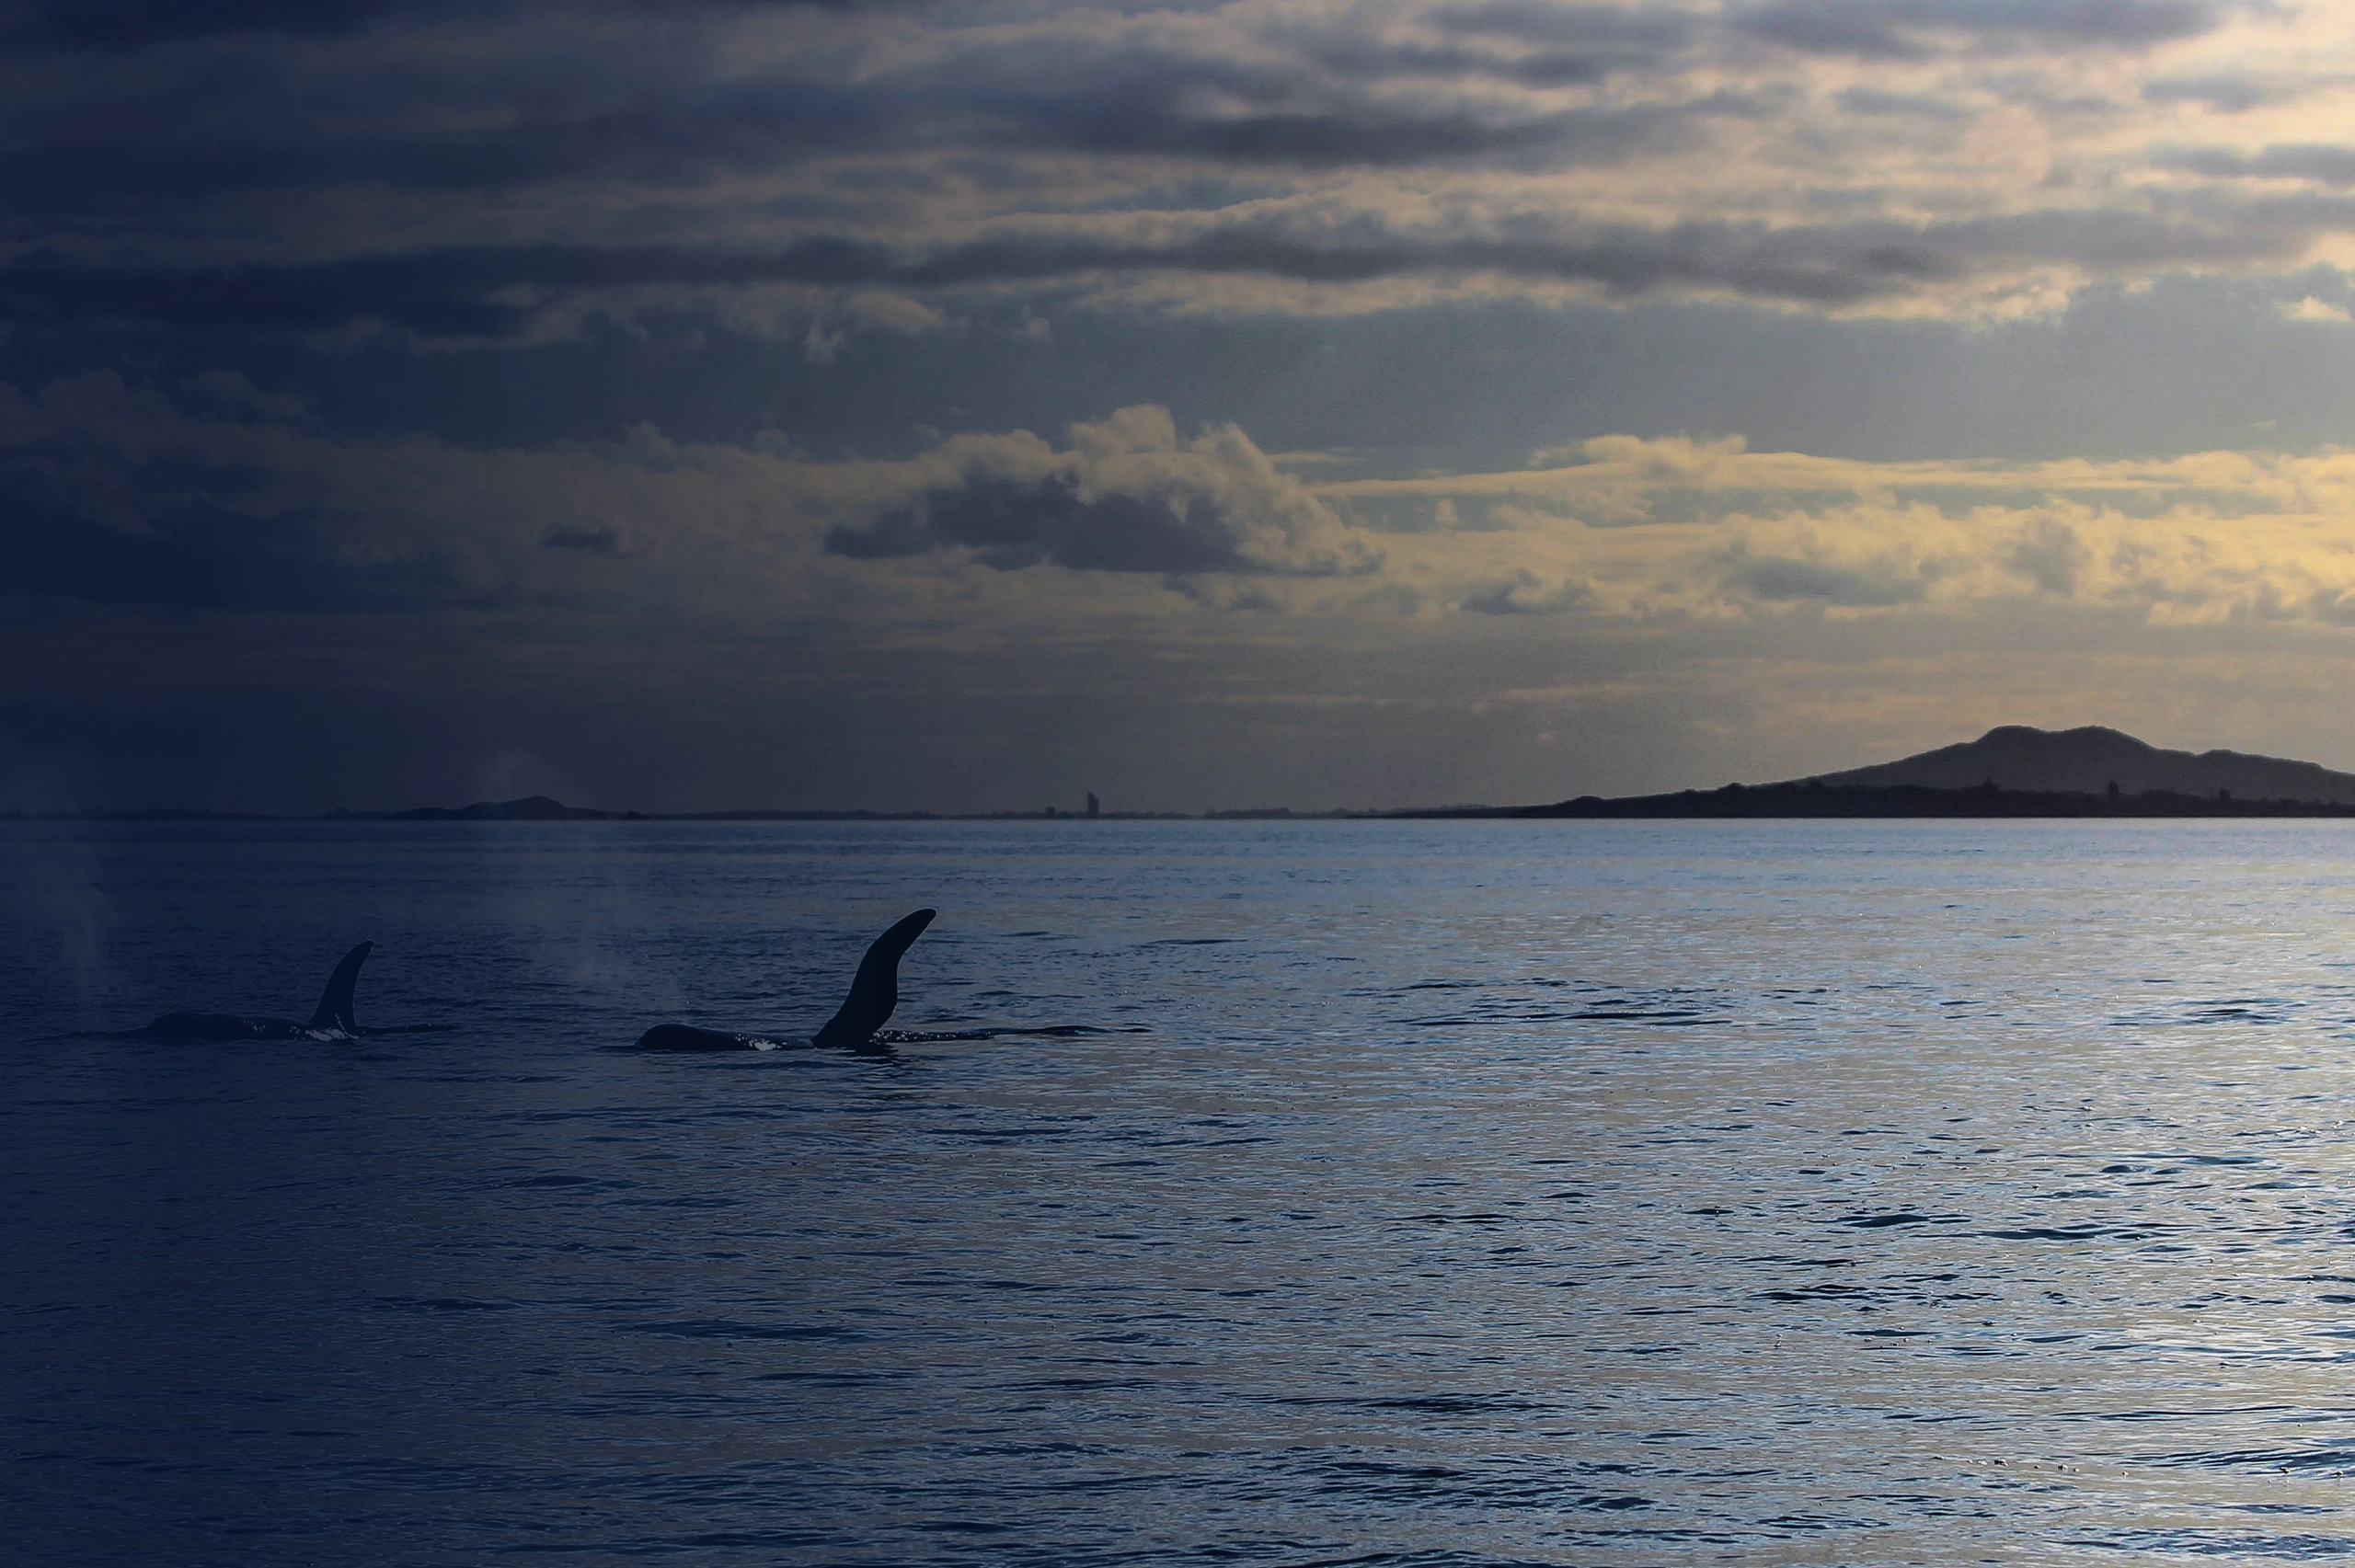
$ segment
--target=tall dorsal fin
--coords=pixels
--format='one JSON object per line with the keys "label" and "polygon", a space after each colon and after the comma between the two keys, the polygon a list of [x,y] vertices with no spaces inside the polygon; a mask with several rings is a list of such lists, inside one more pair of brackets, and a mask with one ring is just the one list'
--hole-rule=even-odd
{"label": "tall dorsal fin", "polygon": [[354,990],[359,972],[373,949],[373,942],[362,941],[349,951],[335,967],[307,1027],[316,1030],[338,1029],[350,1036],[359,1034],[353,1013]]}
{"label": "tall dorsal fin", "polygon": [[937,914],[935,909],[920,909],[899,921],[872,943],[861,961],[845,1001],[832,1020],[814,1037],[814,1044],[823,1047],[860,1047],[866,1045],[892,1015],[898,1000],[897,971],[900,959]]}

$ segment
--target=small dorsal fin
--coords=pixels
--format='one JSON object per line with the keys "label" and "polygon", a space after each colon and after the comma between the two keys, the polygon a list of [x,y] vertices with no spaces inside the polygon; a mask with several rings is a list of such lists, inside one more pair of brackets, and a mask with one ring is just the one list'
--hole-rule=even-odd
{"label": "small dorsal fin", "polygon": [[308,1027],[314,1030],[335,1029],[355,1036],[359,1032],[353,1013],[354,990],[359,972],[373,949],[373,942],[362,941],[349,951],[338,964],[329,978]]}
{"label": "small dorsal fin", "polygon": [[834,1017],[813,1037],[816,1046],[863,1047],[888,1021],[897,1006],[897,967],[905,952],[936,917],[935,909],[919,909],[894,924],[872,943],[861,961],[848,995]]}

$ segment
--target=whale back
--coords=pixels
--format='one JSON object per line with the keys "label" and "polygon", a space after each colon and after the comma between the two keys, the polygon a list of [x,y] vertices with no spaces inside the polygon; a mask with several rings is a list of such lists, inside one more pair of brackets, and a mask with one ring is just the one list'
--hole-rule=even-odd
{"label": "whale back", "polygon": [[373,947],[373,942],[363,941],[353,947],[341,958],[331,974],[307,1027],[313,1030],[337,1030],[354,1036],[360,1032],[353,1013],[355,983],[362,967]]}
{"label": "whale back", "polygon": [[897,967],[905,952],[936,917],[935,909],[919,909],[895,923],[871,944],[861,961],[847,997],[833,1019],[815,1036],[813,1043],[823,1047],[865,1047],[891,1016],[898,1001]]}

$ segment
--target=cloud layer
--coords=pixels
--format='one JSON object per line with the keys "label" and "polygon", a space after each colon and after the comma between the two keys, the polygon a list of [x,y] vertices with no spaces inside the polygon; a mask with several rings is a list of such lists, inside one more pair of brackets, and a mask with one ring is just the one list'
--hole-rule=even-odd
{"label": "cloud layer", "polygon": [[1564,616],[1636,624],[1816,616],[1971,616],[2027,605],[2165,624],[2245,622],[2355,624],[2355,452],[2208,453],[2141,461],[1874,463],[1749,450],[1740,439],[1591,437],[1516,470],[1408,479],[1318,481],[1312,463],[1288,473],[1234,425],[1182,433],[1164,408],[1139,406],[1049,440],[1028,431],[962,434],[907,461],[814,461],[777,445],[680,444],[646,427],[621,441],[477,452],[425,440],[356,441],[318,431],[232,374],[204,378],[173,395],[103,372],[0,393],[0,489],[11,509],[0,563],[13,600],[390,614],[489,609],[676,614],[748,621],[853,606],[879,637],[899,615],[935,624],[940,616],[1156,614],[1174,627],[1235,612],[1312,617]]}
{"label": "cloud layer", "polygon": [[2333,754],[2320,697],[2355,633],[2355,13],[2237,0],[1291,0],[814,4],[799,0],[339,0],[327,4],[0,3],[0,756],[28,745],[106,755],[131,803],[278,786],[313,808],[419,759],[540,754],[581,779],[638,779],[621,804],[1033,804],[1047,780],[1087,775],[1152,806],[1526,797],[1857,763],[1975,722],[2113,722],[2172,743]]}
{"label": "cloud layer", "polygon": [[1258,0],[1150,6],[536,4],[249,4],[214,7],[15,6],[6,12],[8,115],[0,120],[0,319],[27,328],[132,321],[317,335],[387,328],[430,343],[528,341],[669,311],[802,337],[829,313],[921,331],[961,298],[1008,291],[1223,312],[1373,308],[1457,292],[1747,300],[1786,310],[1976,317],[2047,309],[2089,280],[2298,267],[2348,253],[2351,25],[2338,10],[2167,0],[1853,0],[1626,7],[1522,0]]}
{"label": "cloud layer", "polygon": [[[2337,755],[2275,732],[2355,644],[2355,452],[2210,453],[2131,462],[1876,462],[1751,450],[1739,439],[1584,438],[1504,470],[1392,479],[1326,478],[1316,453],[1273,459],[1232,424],[1188,429],[1151,406],[1052,432],[968,431],[903,459],[813,458],[781,440],[683,443],[644,426],[619,440],[476,449],[426,437],[352,437],[324,429],[303,405],[223,371],[157,387],[107,370],[0,393],[0,653],[40,676],[0,698],[0,736],[111,759],[110,789],[153,799],[155,749],[174,756],[173,799],[227,805],[402,804],[463,788],[475,761],[519,746],[556,759],[608,803],[694,810],[737,805],[1009,806],[1076,775],[1137,807],[1537,798],[1824,769],[1947,738],[1959,725],[2102,719],[2167,740]],[[2264,721],[2181,729],[2185,713],[2236,715],[2262,689]]]}

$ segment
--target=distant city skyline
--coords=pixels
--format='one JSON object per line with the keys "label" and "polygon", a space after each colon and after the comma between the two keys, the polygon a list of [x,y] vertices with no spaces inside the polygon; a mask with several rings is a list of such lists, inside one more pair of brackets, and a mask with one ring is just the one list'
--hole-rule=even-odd
{"label": "distant city skyline", "polygon": [[2230,748],[2355,770],[2355,6],[2187,0],[1806,0],[1614,6],[1536,0],[1276,0],[1173,5],[368,0],[182,7],[123,2],[7,9],[0,183],[0,811],[170,806],[295,815],[529,795],[672,813],[741,808],[1005,811],[1363,808],[1627,795],[1856,768],[2012,725],[2115,727],[2164,748]]}

